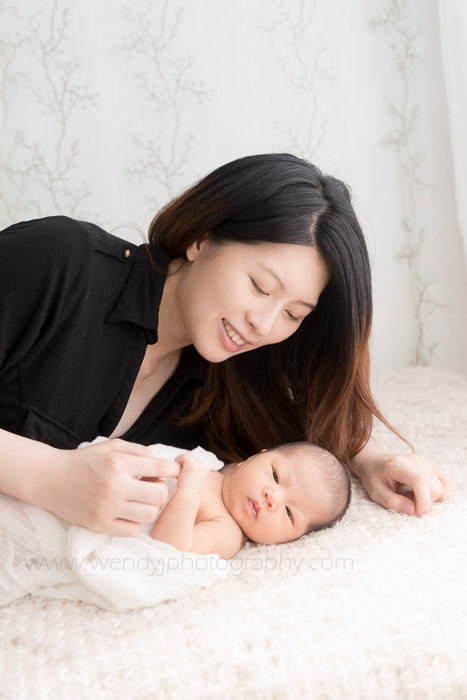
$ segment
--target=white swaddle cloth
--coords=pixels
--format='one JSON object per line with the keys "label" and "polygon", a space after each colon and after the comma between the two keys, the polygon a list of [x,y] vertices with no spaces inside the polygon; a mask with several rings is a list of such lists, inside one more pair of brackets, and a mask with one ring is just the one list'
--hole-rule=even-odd
{"label": "white swaddle cloth", "polygon": [[[217,555],[201,555],[183,552],[168,544],[153,539],[148,535],[154,523],[149,523],[138,537],[118,537],[97,533],[77,525],[73,525],[40,508],[31,505],[0,493],[0,604],[6,604],[29,593],[36,596],[89,602],[106,609],[122,611],[153,605],[191,592],[197,587],[209,587],[215,580],[227,574],[228,562]],[[150,446],[153,456],[172,459],[188,450],[159,444]],[[191,452],[213,470],[221,469],[223,464],[211,453],[198,446]],[[168,488],[168,501],[176,491],[176,478],[162,478]],[[92,443],[81,443],[80,448],[109,439],[98,436]]]}

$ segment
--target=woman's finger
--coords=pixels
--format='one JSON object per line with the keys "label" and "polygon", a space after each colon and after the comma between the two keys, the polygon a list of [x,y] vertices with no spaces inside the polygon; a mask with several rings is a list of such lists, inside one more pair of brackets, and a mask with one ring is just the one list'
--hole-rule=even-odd
{"label": "woman's finger", "polygon": [[168,459],[152,457],[152,453],[149,457],[120,453],[114,453],[112,456],[112,464],[120,471],[126,473],[132,477],[138,477],[139,480],[143,478],[150,479],[156,479],[162,477],[178,477],[181,469],[180,465],[173,461]]}
{"label": "woman's finger", "polygon": [[452,483],[450,478],[445,474],[439,470],[435,470],[435,472],[442,485],[444,490],[441,496],[435,500],[441,501],[448,500],[451,494],[451,485]]}
{"label": "woman's finger", "polygon": [[400,494],[395,493],[389,489],[386,490],[383,496],[383,501],[381,504],[387,508],[401,514],[404,513],[408,515],[413,515],[415,512],[415,506],[410,498]]}
{"label": "woman's finger", "polygon": [[178,463],[168,459],[151,457],[151,458],[138,457],[132,458],[128,456],[123,457],[130,464],[129,473],[135,476],[147,478],[172,477],[176,478],[180,475],[181,467]]}
{"label": "woman's finger", "polygon": [[128,490],[127,499],[130,501],[152,505],[160,506],[167,502],[168,494],[168,489],[165,483],[159,480],[149,481],[138,480],[134,479],[131,484],[131,488]]}
{"label": "woman's finger", "polygon": [[428,479],[419,476],[408,482],[412,488],[415,498],[416,515],[419,517],[430,512],[431,508],[432,500],[430,487]]}
{"label": "woman's finger", "polygon": [[[400,455],[398,459],[394,459],[391,463],[391,477],[396,478],[399,484],[398,491],[404,495],[404,490],[411,489],[414,491],[417,510],[417,515],[422,515],[430,511],[432,501],[440,500],[445,490],[443,482],[439,479],[438,474],[430,462],[420,455]],[[418,486],[418,493],[414,487],[417,482]]]}
{"label": "woman's finger", "polygon": [[153,455],[151,449],[147,446],[142,445],[117,438],[113,438],[94,445],[90,445],[83,449],[93,448],[94,449],[98,446],[109,450],[132,455],[151,458]]}
{"label": "woman's finger", "polygon": [[130,521],[141,524],[146,524],[155,520],[160,510],[160,506],[156,506],[128,501],[122,505],[120,513],[119,512],[120,519],[124,519]]}

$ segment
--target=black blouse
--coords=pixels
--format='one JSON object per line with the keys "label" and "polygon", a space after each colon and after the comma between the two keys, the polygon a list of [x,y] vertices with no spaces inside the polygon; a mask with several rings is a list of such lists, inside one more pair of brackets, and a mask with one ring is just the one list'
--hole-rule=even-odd
{"label": "black blouse", "polygon": [[[164,249],[149,244],[151,257],[162,273],[157,273],[151,265],[145,244],[136,245],[106,232],[96,225],[62,216],[55,216],[14,224],[0,233],[0,428],[64,449],[75,449],[82,441],[91,441],[98,435],[109,436],[117,426],[127,403],[148,345],[156,343],[159,307],[170,257]],[[176,427],[172,420],[190,406],[193,393],[204,382],[206,362],[191,345],[184,349],[176,371],[160,390],[133,425],[121,438],[142,444],[164,443],[188,449],[199,445],[208,448],[203,428]]]}

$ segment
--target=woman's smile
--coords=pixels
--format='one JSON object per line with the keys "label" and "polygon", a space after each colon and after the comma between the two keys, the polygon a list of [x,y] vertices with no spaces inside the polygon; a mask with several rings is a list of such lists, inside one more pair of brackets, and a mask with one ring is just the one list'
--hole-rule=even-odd
{"label": "woman's smile", "polygon": [[232,328],[223,318],[219,324],[221,336],[223,343],[227,349],[233,352],[236,352],[246,345],[246,343]]}
{"label": "woman's smile", "polygon": [[234,328],[230,324],[226,319],[222,319],[225,328],[230,338],[237,344],[241,346],[247,343],[247,340]]}

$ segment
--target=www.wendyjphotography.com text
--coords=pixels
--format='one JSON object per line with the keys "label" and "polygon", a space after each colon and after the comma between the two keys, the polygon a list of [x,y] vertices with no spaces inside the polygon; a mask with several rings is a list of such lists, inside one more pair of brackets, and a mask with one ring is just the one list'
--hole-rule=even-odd
{"label": "www.wendyjphotography.com text", "polygon": [[78,571],[83,567],[97,571],[130,571],[145,572],[150,576],[163,576],[183,570],[210,571],[228,571],[233,575],[239,575],[248,571],[264,575],[282,572],[295,576],[299,573],[326,571],[354,571],[354,561],[352,557],[294,557],[281,555],[273,557],[235,557],[229,560],[222,559],[215,555],[208,555],[201,558],[193,558],[180,551],[180,556],[168,556],[154,559],[147,555],[139,557],[113,557],[105,559],[98,557],[87,557],[81,560],[61,558],[35,558],[25,559],[15,558],[13,565],[17,567],[25,565],[28,569],[44,569],[48,570],[73,569]]}

